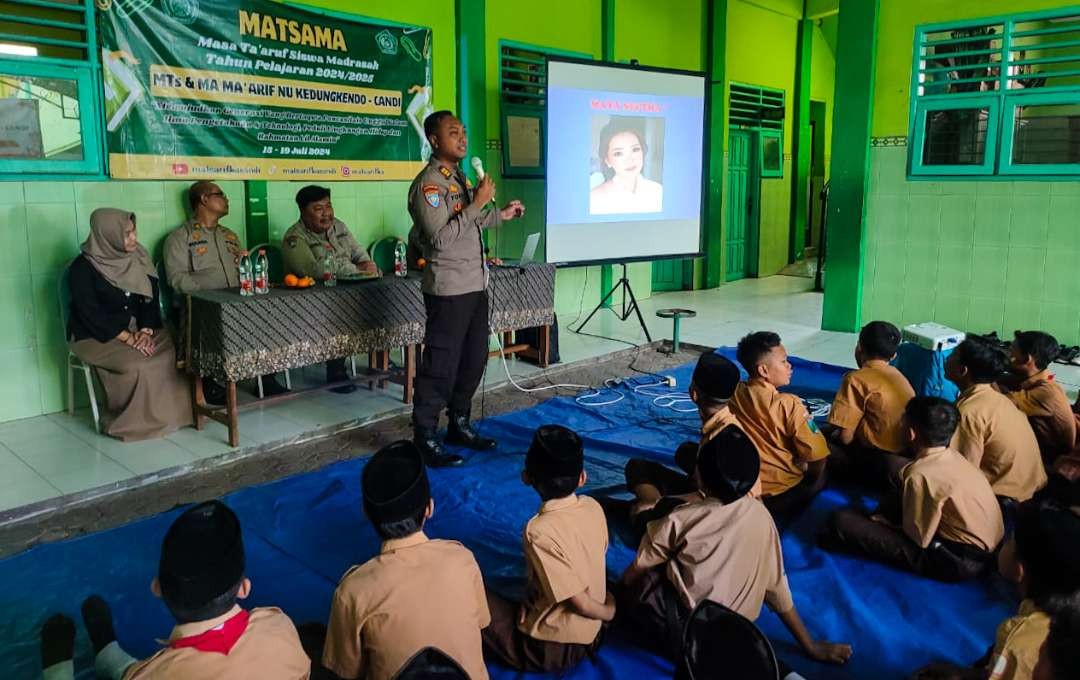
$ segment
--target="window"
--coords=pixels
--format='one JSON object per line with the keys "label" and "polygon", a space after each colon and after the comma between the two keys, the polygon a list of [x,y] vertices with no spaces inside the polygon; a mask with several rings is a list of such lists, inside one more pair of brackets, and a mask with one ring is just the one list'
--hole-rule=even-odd
{"label": "window", "polygon": [[0,4],[0,174],[20,177],[25,174],[56,175],[98,175],[103,172],[96,41],[93,3],[89,0],[3,0]]}
{"label": "window", "polygon": [[757,131],[760,166],[760,176],[764,178],[779,178],[783,176],[783,133],[785,113],[785,91],[732,82],[730,86],[729,99],[729,126],[736,129],[745,129]]}
{"label": "window", "polygon": [[1080,176],[1080,15],[1075,8],[953,24],[924,26],[917,29],[913,72],[909,167],[911,176]]}

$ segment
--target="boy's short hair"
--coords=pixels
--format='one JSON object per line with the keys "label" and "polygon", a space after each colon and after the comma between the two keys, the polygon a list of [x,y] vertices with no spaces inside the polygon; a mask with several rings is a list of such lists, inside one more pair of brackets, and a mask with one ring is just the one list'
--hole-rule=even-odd
{"label": "boy's short hair", "polygon": [[583,444],[579,436],[571,430],[561,425],[541,425],[536,431],[526,455],[525,470],[532,486],[544,501],[568,496],[576,490],[584,465]]}
{"label": "boy's short hair", "polygon": [[730,399],[741,379],[741,375],[737,366],[727,358],[711,350],[701,355],[693,372],[691,385],[695,388],[701,397],[707,400],[725,400]]}
{"label": "boy's short hair", "polygon": [[404,537],[421,530],[430,499],[430,488],[423,457],[413,441],[401,440],[380,449],[366,465],[362,474],[363,508],[379,536],[384,540]]}
{"label": "boy's short hair", "polygon": [[745,336],[738,342],[736,355],[737,359],[744,369],[753,376],[754,370],[764,357],[781,344],[781,338],[777,333],[769,331],[758,331]]}
{"label": "boy's short hair", "polygon": [[1050,663],[1054,680],[1071,680],[1080,677],[1080,592],[1054,603],[1049,633],[1045,641],[1047,657]]}
{"label": "boy's short hair", "polygon": [[701,447],[697,461],[697,470],[702,482],[709,494],[726,504],[733,503],[747,494],[757,481],[760,469],[759,455],[754,445],[747,435],[737,426],[729,425]]}
{"label": "boy's short hair", "polygon": [[245,557],[240,524],[235,514],[224,504],[216,500],[203,503],[189,509],[180,515],[169,528],[162,542],[158,578],[162,599],[178,623],[188,623],[212,619],[229,611],[235,603],[236,596],[244,577]]}
{"label": "boy's short hair", "polygon": [[296,193],[295,200],[300,210],[304,210],[308,205],[331,197],[331,189],[315,185],[310,185],[304,187]]}
{"label": "boy's short hair", "polygon": [[972,380],[976,383],[981,384],[992,383],[1004,373],[1008,364],[1008,358],[1001,349],[985,340],[969,337],[958,345],[954,352],[960,364],[966,367]]}
{"label": "boy's short hair", "polygon": [[1042,370],[1048,367],[1058,356],[1060,352],[1060,345],[1054,336],[1040,331],[1016,331],[1014,335],[1014,343],[1019,350],[1033,359],[1037,368]]}
{"label": "boy's short hair", "polygon": [[430,137],[435,134],[442,119],[446,117],[453,117],[454,115],[452,111],[448,110],[439,110],[428,115],[423,122],[425,138]]}
{"label": "boy's short hair", "polygon": [[1069,595],[1080,589],[1080,518],[1070,510],[1035,500],[1021,504],[1016,514],[1015,535],[1016,557],[1024,569],[1027,586],[1027,597],[1043,610],[1056,598]]}
{"label": "boy's short hair", "polygon": [[859,335],[859,344],[865,357],[888,360],[895,356],[902,337],[899,329],[894,325],[886,321],[872,321],[862,328]]}
{"label": "boy's short hair", "polygon": [[920,396],[910,399],[905,407],[905,419],[907,423],[925,443],[932,447],[943,446],[948,446],[958,425],[959,419],[959,412],[954,403],[937,397]]}

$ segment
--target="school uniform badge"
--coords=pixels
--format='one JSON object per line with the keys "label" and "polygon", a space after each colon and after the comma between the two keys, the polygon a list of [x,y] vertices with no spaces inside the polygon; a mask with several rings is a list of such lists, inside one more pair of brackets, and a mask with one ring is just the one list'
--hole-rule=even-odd
{"label": "school uniform badge", "polygon": [[440,204],[440,191],[438,186],[432,185],[426,185],[422,187],[422,191],[425,201],[433,208],[438,208]]}

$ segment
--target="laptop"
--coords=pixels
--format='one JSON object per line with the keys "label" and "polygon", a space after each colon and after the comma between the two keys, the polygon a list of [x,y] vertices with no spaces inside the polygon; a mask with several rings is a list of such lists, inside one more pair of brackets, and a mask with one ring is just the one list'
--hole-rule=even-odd
{"label": "laptop", "polygon": [[524,267],[534,262],[540,236],[539,232],[531,233],[526,239],[520,260],[504,260],[501,265],[496,265],[505,268],[517,268]]}

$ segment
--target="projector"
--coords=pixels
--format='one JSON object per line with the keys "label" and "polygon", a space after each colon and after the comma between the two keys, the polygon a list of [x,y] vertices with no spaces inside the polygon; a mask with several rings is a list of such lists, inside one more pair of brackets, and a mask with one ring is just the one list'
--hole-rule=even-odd
{"label": "projector", "polygon": [[965,333],[940,324],[929,322],[924,322],[905,326],[902,331],[902,340],[913,343],[925,349],[936,351],[952,349],[962,342],[967,337]]}

